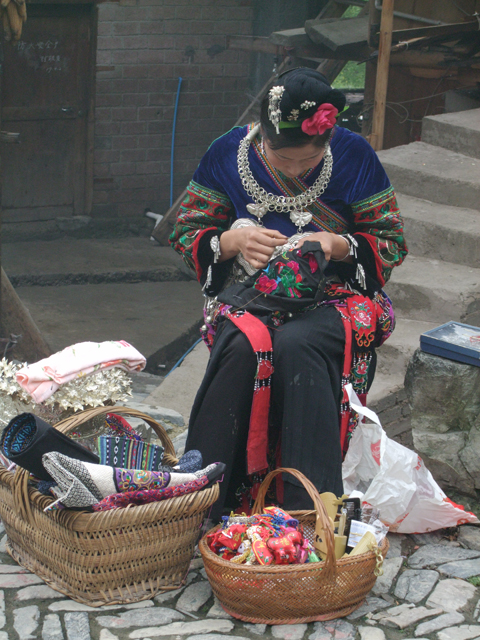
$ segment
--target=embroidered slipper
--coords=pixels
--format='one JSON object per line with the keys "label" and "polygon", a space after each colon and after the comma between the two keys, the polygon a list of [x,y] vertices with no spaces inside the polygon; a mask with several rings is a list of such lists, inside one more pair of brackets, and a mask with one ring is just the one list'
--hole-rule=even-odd
{"label": "embroidered slipper", "polygon": [[[216,480],[225,470],[225,466],[221,463],[216,463],[194,473],[160,472],[118,468],[82,462],[68,457],[56,452],[51,452],[43,456],[42,460],[46,470],[57,482],[58,486],[53,493],[59,498],[65,506],[77,507],[90,506],[110,495],[118,493],[148,489],[163,489],[169,487],[174,487],[206,477],[208,486]],[[68,505],[63,500],[63,496],[68,500]]]}

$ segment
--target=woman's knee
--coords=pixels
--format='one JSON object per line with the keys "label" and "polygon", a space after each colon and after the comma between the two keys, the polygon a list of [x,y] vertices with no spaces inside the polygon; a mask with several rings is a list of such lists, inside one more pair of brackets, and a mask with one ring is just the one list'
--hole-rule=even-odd
{"label": "woman's knee", "polygon": [[232,365],[236,366],[243,369],[250,369],[255,372],[257,363],[255,354],[250,343],[246,337],[241,331],[236,331],[231,337],[227,346],[224,348],[222,360],[227,361]]}

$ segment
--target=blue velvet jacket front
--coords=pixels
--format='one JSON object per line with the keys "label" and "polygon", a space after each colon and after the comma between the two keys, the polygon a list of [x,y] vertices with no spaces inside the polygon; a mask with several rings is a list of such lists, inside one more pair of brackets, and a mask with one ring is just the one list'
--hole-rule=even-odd
{"label": "blue velvet jacket front", "polygon": [[[403,226],[393,189],[381,164],[372,148],[361,136],[336,126],[331,141],[333,167],[330,181],[322,196],[307,208],[313,216],[312,222],[303,230],[353,234],[358,243],[357,261],[361,263],[370,279],[382,286],[389,278],[392,268],[402,262],[407,252],[403,234]],[[246,209],[246,205],[253,202],[244,189],[238,172],[237,157],[239,144],[253,125],[236,127],[213,142],[200,163],[187,190],[187,195],[180,208],[170,242],[183,257],[187,264],[196,271],[198,279],[204,283],[206,270],[214,261],[209,239],[228,229],[235,218],[248,217],[255,219]],[[260,135],[251,144],[248,154],[251,171],[258,184],[268,192],[276,195],[293,196],[300,194],[313,184],[321,171],[323,163],[292,180],[271,166],[262,151]],[[265,227],[275,229],[290,237],[298,231],[287,213],[269,212],[261,219]],[[216,265],[212,295],[219,291],[230,268],[231,260]],[[356,266],[337,262],[330,264],[330,273],[337,273],[344,280],[353,279]]]}

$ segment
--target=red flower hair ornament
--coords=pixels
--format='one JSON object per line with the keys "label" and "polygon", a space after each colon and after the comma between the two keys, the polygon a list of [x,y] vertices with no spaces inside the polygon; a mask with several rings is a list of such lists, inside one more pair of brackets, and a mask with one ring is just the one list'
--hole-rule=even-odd
{"label": "red flower hair ornament", "polygon": [[338,113],[338,109],[329,103],[323,103],[318,108],[314,115],[304,120],[301,125],[302,131],[308,135],[321,135],[328,129],[332,128],[336,122],[336,117]]}

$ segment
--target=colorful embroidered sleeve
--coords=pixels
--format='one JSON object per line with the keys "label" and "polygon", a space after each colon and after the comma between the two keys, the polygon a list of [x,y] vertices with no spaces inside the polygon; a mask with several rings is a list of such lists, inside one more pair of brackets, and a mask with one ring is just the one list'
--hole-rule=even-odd
{"label": "colorful embroidered sleeve", "polygon": [[[408,252],[404,237],[403,221],[401,217],[393,187],[389,187],[385,190],[361,201],[351,204],[355,228],[354,236],[359,243],[359,251],[365,253],[370,249],[374,259],[374,264],[370,257],[370,262],[376,274],[376,279],[382,287],[390,277],[393,267],[402,263]],[[365,256],[368,264],[368,256]]]}
{"label": "colorful embroidered sleeve", "polygon": [[213,256],[213,252],[207,251],[209,241],[211,237],[228,229],[230,224],[230,216],[232,209],[232,204],[226,195],[203,186],[192,180],[187,189],[187,195],[181,205],[173,231],[169,239],[171,246],[180,253],[188,266],[196,272],[198,280],[200,281]]}

